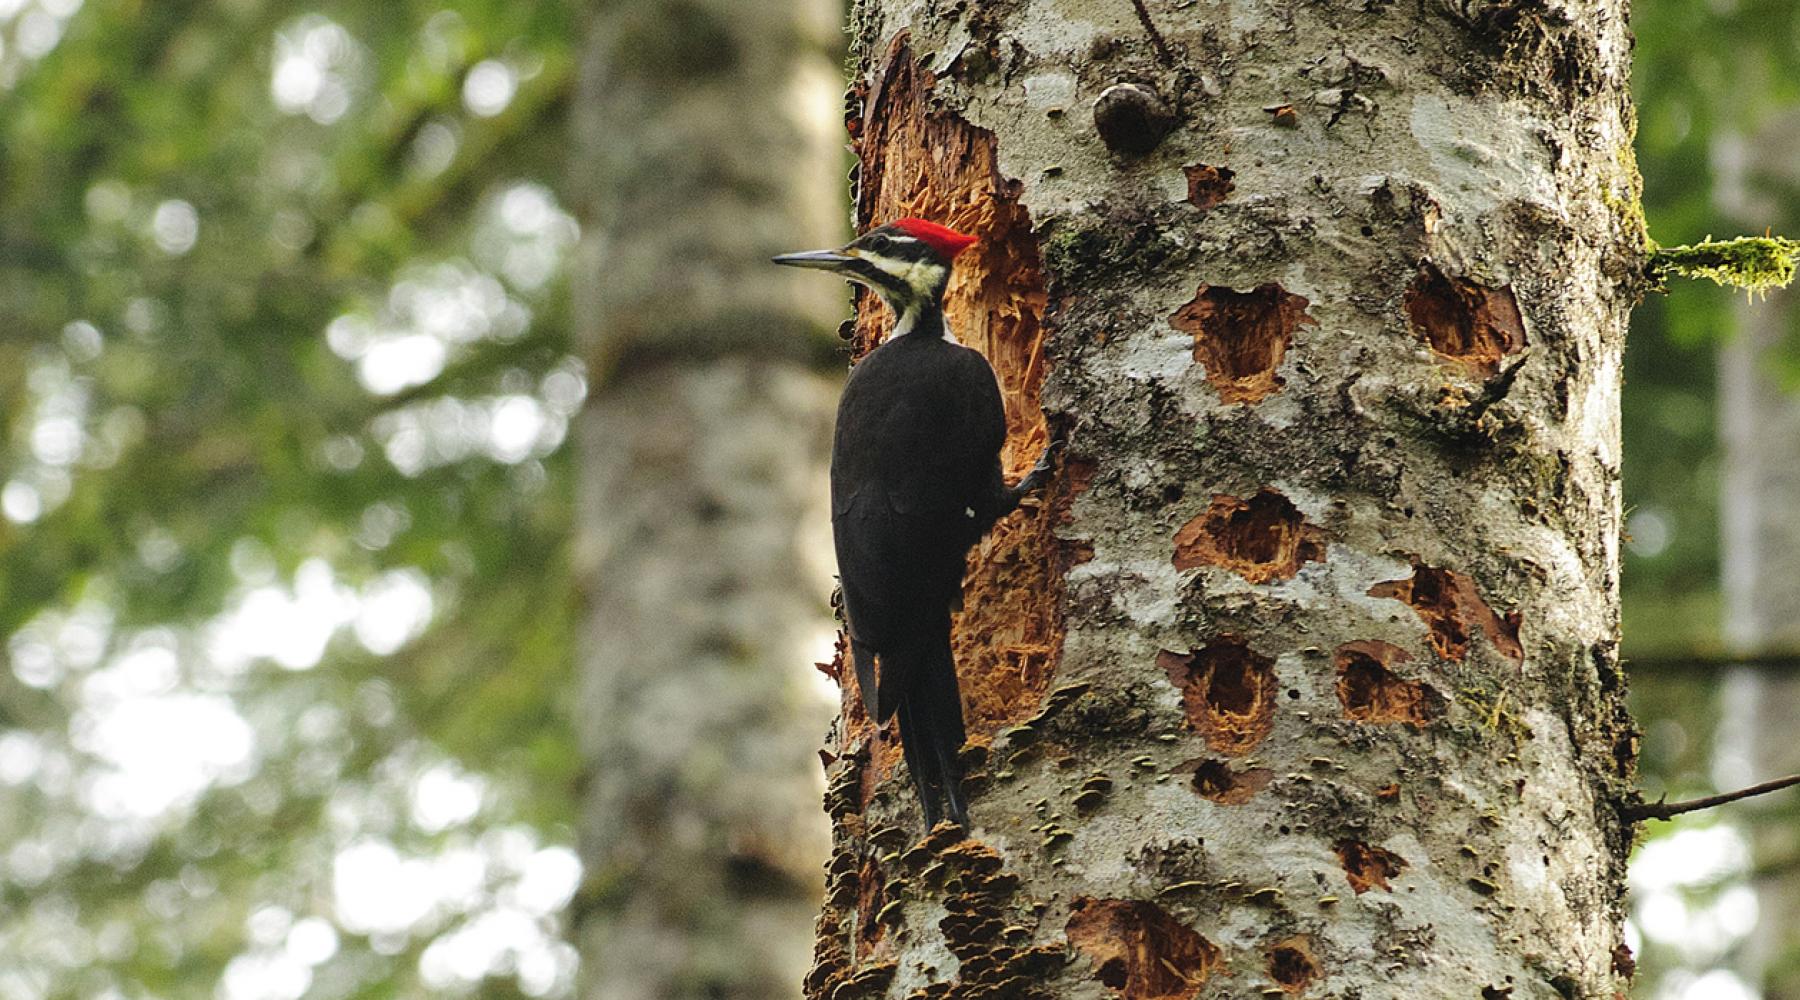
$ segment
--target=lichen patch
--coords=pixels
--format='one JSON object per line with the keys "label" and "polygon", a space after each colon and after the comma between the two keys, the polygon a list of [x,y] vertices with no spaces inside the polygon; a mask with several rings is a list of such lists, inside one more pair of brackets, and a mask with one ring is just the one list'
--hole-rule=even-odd
{"label": "lichen patch", "polygon": [[1293,995],[1301,994],[1319,974],[1318,963],[1313,956],[1310,942],[1305,937],[1295,937],[1277,943],[1270,949],[1268,971],[1271,978],[1283,992]]}
{"label": "lichen patch", "polygon": [[1369,596],[1399,600],[1411,606],[1428,628],[1428,638],[1434,650],[1445,659],[1458,662],[1464,660],[1476,632],[1484,633],[1499,653],[1513,660],[1523,662],[1523,649],[1519,639],[1520,615],[1516,612],[1500,617],[1482,598],[1473,581],[1467,576],[1456,571],[1428,566],[1414,559],[1412,578],[1378,583],[1368,591]]}
{"label": "lichen patch", "polygon": [[1221,962],[1220,949],[1156,905],[1143,901],[1081,897],[1075,900],[1066,929],[1069,943],[1093,960],[1093,976],[1125,1000],[1191,1000]]}
{"label": "lichen patch", "polygon": [[1201,735],[1211,750],[1234,757],[1247,753],[1272,731],[1278,684],[1273,668],[1274,660],[1251,650],[1243,640],[1230,636],[1221,638],[1199,650],[1183,654],[1165,650],[1158,653],[1157,663],[1181,692],[1187,726]]}
{"label": "lichen patch", "polygon": [[1182,763],[1174,772],[1191,775],[1189,785],[1197,794],[1220,805],[1240,805],[1249,801],[1272,781],[1273,771],[1263,768],[1251,768],[1241,771],[1234,771],[1226,761],[1208,758],[1201,758]]}
{"label": "lichen patch", "polygon": [[1422,261],[1418,273],[1404,296],[1404,308],[1414,331],[1440,356],[1455,361],[1483,377],[1495,375],[1503,358],[1522,349],[1527,344],[1523,321],[1511,287],[1490,288],[1465,278],[1447,276],[1431,261]]}
{"label": "lichen patch", "polygon": [[1207,211],[1223,202],[1233,190],[1234,173],[1230,168],[1196,163],[1182,167],[1187,181],[1187,201],[1202,211]]}
{"label": "lichen patch", "polygon": [[1266,487],[1247,501],[1228,495],[1215,495],[1208,509],[1183,525],[1174,538],[1173,566],[1183,570],[1206,564],[1225,568],[1256,584],[1293,578],[1303,563],[1324,561],[1325,545],[1323,530],[1306,523],[1303,514],[1283,495]]}
{"label": "lichen patch", "polygon": [[1333,651],[1337,674],[1336,690],[1347,716],[1356,721],[1374,723],[1402,723],[1421,728],[1441,715],[1445,706],[1444,699],[1434,688],[1424,682],[1404,680],[1389,668],[1410,658],[1401,647],[1377,640],[1347,642]]}
{"label": "lichen patch", "polygon": [[1307,314],[1308,300],[1271,282],[1246,291],[1200,284],[1193,299],[1172,313],[1167,320],[1172,327],[1194,338],[1193,358],[1204,366],[1207,381],[1215,387],[1224,403],[1257,403],[1284,385],[1277,372],[1299,326],[1315,322]]}
{"label": "lichen patch", "polygon": [[1334,845],[1334,851],[1337,855],[1354,892],[1359,895],[1373,888],[1391,891],[1389,880],[1397,877],[1408,863],[1400,856],[1383,848],[1355,840],[1343,840]]}

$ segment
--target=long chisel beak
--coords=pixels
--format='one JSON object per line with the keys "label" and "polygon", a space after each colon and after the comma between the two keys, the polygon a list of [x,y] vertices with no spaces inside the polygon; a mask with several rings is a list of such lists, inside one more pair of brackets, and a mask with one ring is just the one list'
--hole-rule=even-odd
{"label": "long chisel beak", "polygon": [[787,266],[834,271],[841,270],[855,258],[843,254],[836,251],[822,250],[785,254],[773,257],[771,262]]}

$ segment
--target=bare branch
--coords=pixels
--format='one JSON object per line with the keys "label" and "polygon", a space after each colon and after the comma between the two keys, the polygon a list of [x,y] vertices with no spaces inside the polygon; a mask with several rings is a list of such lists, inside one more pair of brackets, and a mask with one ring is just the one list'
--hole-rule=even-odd
{"label": "bare branch", "polygon": [[1752,797],[1777,791],[1800,784],[1800,773],[1734,791],[1681,802],[1669,803],[1663,798],[1654,803],[1640,803],[1624,807],[1621,812],[1627,822],[1635,823],[1647,820],[1668,820],[1677,815],[1709,808]]}

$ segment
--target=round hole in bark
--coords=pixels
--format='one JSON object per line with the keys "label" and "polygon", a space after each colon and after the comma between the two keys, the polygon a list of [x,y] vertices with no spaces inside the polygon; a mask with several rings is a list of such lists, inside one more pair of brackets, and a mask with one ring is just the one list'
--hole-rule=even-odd
{"label": "round hole in bark", "polygon": [[1388,666],[1410,659],[1403,649],[1385,642],[1370,640],[1343,644],[1333,653],[1338,673],[1337,691],[1347,716],[1356,721],[1374,723],[1402,723],[1421,728],[1442,714],[1445,703],[1441,695],[1428,684],[1406,680],[1396,675]]}
{"label": "round hole in bark", "polygon": [[1510,287],[1491,288],[1465,278],[1445,275],[1433,262],[1424,261],[1404,297],[1404,308],[1414,329],[1436,354],[1461,364],[1483,378],[1495,374],[1502,358],[1523,348],[1527,341],[1519,308]]}
{"label": "round hole in bark", "polygon": [[1368,590],[1369,596],[1395,599],[1407,604],[1428,627],[1431,646],[1444,659],[1460,662],[1466,658],[1474,632],[1481,631],[1501,654],[1516,661],[1523,660],[1523,649],[1519,641],[1520,617],[1516,612],[1501,618],[1482,598],[1472,578],[1452,570],[1428,566],[1414,559],[1414,575],[1408,579],[1380,582]]}
{"label": "round hole in bark", "polygon": [[1202,734],[1211,750],[1231,755],[1247,753],[1273,729],[1274,711],[1279,689],[1273,669],[1273,659],[1254,652],[1242,639],[1225,635],[1200,650],[1184,654],[1163,650],[1156,661],[1181,692],[1188,727]]}
{"label": "round hole in bark", "polygon": [[1206,378],[1226,403],[1256,403],[1280,388],[1284,383],[1276,373],[1299,326],[1315,323],[1306,313],[1308,300],[1271,282],[1247,291],[1208,285],[1199,285],[1194,298],[1167,317],[1171,327],[1194,337],[1194,359],[1204,365]]}
{"label": "round hole in bark", "polygon": [[1273,771],[1257,767],[1235,772],[1225,761],[1214,759],[1197,759],[1186,762],[1175,769],[1176,773],[1191,772],[1190,787],[1204,798],[1221,805],[1237,805],[1247,802],[1271,782]]}
{"label": "round hole in bark", "polygon": [[1157,905],[1145,901],[1080,897],[1074,901],[1066,928],[1067,941],[1093,961],[1093,976],[1126,1000],[1192,1000],[1202,984],[1221,963],[1219,949]]}
{"label": "round hole in bark", "polygon": [[1303,515],[1285,496],[1271,489],[1263,489],[1246,501],[1229,495],[1216,495],[1206,510],[1185,524],[1174,537],[1173,565],[1180,570],[1207,564],[1225,568],[1256,584],[1293,578],[1304,563],[1324,561],[1325,551],[1324,533],[1316,526],[1306,522]]}
{"label": "round hole in bark", "polygon": [[1355,840],[1343,840],[1334,845],[1334,851],[1339,858],[1353,891],[1359,895],[1374,888],[1391,891],[1389,880],[1399,875],[1406,866],[1406,861],[1398,855],[1383,848]]}
{"label": "round hole in bark", "polygon": [[1307,942],[1303,939],[1296,938],[1278,944],[1271,949],[1269,963],[1269,974],[1284,992],[1295,993],[1303,991],[1318,975],[1318,969]]}
{"label": "round hole in bark", "polygon": [[1229,168],[1196,163],[1188,165],[1183,168],[1187,180],[1188,192],[1187,200],[1196,208],[1206,211],[1222,202],[1232,192],[1234,172]]}

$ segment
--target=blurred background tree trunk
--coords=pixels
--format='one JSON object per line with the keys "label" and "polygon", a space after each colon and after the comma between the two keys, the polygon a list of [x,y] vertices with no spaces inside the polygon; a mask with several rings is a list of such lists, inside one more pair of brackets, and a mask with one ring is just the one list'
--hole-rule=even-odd
{"label": "blurred background tree trunk", "polygon": [[586,879],[576,915],[585,997],[762,1000],[795,994],[806,956],[825,851],[816,745],[829,717],[809,662],[828,621],[823,469],[834,393],[832,329],[842,311],[842,290],[767,265],[782,250],[830,245],[843,237],[838,64],[842,10],[831,0],[598,0],[589,8],[575,110],[574,188],[579,194],[585,255],[573,274],[575,322],[595,388],[579,426],[578,564],[589,616],[581,651],[584,776],[581,840]]}
{"label": "blurred background tree trunk", "polygon": [[[943,829],[917,845],[919,814],[891,746],[875,744],[849,696],[827,795],[835,842],[809,997],[1177,997],[1346,994],[1611,999],[1627,990],[1621,916],[1628,831],[1614,808],[1632,785],[1633,743],[1618,662],[1619,360],[1642,266],[1623,4],[1559,7],[1554,19],[1513,5],[1199,7],[1169,3],[1060,3],[1054,19],[1011,5],[925,7],[901,0],[864,0],[854,11],[860,221],[923,213],[983,238],[960,262],[947,310],[957,335],[993,360],[1010,406],[1012,471],[1028,463],[1049,419],[1069,430],[1063,470],[1042,511],[1006,523],[973,556],[956,640],[971,732],[972,840]],[[865,299],[858,348],[876,344],[886,320]]]}
{"label": "blurred background tree trunk", "polygon": [[[1722,344],[1719,380],[1722,462],[1721,491],[1721,581],[1724,613],[1723,634],[1731,652],[1749,655],[1800,652],[1800,394],[1795,391],[1796,298],[1791,290],[1772,293],[1765,302],[1739,299],[1733,310],[1736,332]],[[1800,813],[1790,795],[1745,804],[1759,917],[1742,954],[1740,970],[1751,985],[1761,984],[1766,1000],[1800,999],[1800,863]],[[1736,666],[1724,677],[1715,784],[1731,789],[1799,771],[1800,675]],[[1749,141],[1728,136],[1720,141],[1718,199],[1723,216],[1748,227],[1791,231],[1792,214],[1784,210],[1800,193],[1800,114],[1777,116]]]}

